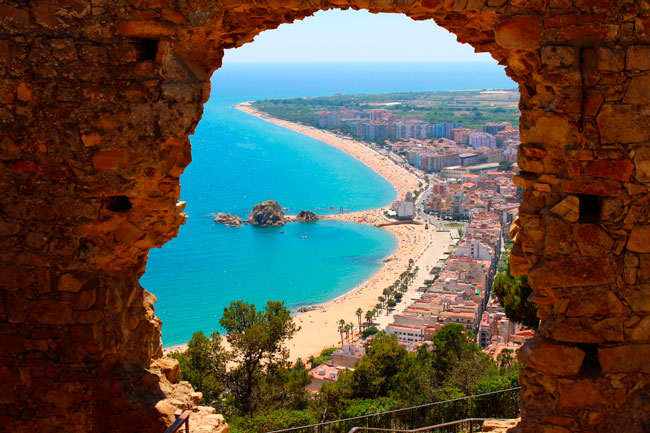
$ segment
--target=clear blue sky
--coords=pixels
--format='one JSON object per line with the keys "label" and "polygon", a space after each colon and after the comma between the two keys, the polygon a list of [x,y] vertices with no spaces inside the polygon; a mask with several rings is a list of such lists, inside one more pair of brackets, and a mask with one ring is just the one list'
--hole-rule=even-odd
{"label": "clear blue sky", "polygon": [[430,20],[424,21],[415,21],[401,14],[372,14],[366,11],[340,10],[318,11],[314,16],[289,24],[283,24],[277,29],[265,31],[256,37],[254,41],[239,48],[226,51],[224,62],[349,62],[354,61],[367,62],[374,61],[385,62],[428,61],[493,61],[489,54],[476,54],[469,45],[457,43],[456,37]]}

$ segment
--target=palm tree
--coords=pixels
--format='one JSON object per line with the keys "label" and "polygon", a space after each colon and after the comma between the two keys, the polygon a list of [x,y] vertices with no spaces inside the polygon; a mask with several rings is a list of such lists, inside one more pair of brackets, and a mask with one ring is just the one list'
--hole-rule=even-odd
{"label": "palm tree", "polygon": [[353,336],[354,325],[353,322],[351,322],[347,325],[349,326],[348,343],[350,342],[350,336]]}
{"label": "palm tree", "polygon": [[380,310],[382,309],[382,305],[381,303],[377,303],[375,307],[375,313],[376,313]]}
{"label": "palm tree", "polygon": [[358,319],[359,325],[359,332],[361,329],[361,319],[363,314],[363,310],[360,308],[358,308],[355,313]]}
{"label": "palm tree", "polygon": [[385,301],[386,300],[384,296],[381,296],[377,299],[380,301],[381,307],[382,309],[383,307],[383,305]]}
{"label": "palm tree", "polygon": [[373,318],[374,318],[375,312],[374,310],[368,310],[365,315],[366,323],[369,325]]}
{"label": "palm tree", "polygon": [[338,332],[340,333],[341,339],[341,346],[343,346],[344,342],[344,338],[343,336],[345,332],[345,321],[342,319],[340,319],[338,323]]}

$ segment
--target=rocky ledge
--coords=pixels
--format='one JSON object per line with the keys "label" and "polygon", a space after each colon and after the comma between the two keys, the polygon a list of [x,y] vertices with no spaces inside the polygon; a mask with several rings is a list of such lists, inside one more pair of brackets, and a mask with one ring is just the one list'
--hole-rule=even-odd
{"label": "rocky ledge", "polygon": [[266,201],[255,205],[251,214],[248,219],[250,224],[264,226],[281,226],[285,224],[285,218],[283,210],[277,201],[271,200]]}
{"label": "rocky ledge", "polygon": [[226,213],[217,213],[214,220],[217,223],[235,226],[239,226],[242,224],[242,220],[240,217]]}
{"label": "rocky ledge", "polygon": [[303,222],[314,222],[319,220],[318,215],[311,211],[307,211],[303,210],[304,211],[300,211],[296,217],[296,221]]}
{"label": "rocky ledge", "polygon": [[176,359],[165,357],[152,361],[149,370],[145,372],[149,381],[158,383],[158,393],[153,396],[137,395],[141,398],[157,399],[155,406],[155,411],[157,415],[167,426],[171,425],[184,410],[192,410],[189,423],[192,427],[192,432],[203,433],[228,433],[230,428],[221,414],[217,414],[214,408],[207,406],[198,406],[203,397],[202,392],[195,392],[189,382],[179,381],[180,375],[179,363]]}

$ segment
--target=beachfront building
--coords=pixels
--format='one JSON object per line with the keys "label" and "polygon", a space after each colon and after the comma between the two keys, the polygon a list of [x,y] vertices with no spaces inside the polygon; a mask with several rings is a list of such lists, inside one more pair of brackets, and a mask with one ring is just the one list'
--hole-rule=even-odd
{"label": "beachfront building", "polygon": [[398,220],[412,220],[415,215],[415,205],[413,201],[408,201],[400,201],[397,207],[397,216]]}
{"label": "beachfront building", "polygon": [[394,123],[394,134],[397,139],[409,139],[413,138],[423,140],[428,137],[428,123],[420,120],[414,120],[406,121],[402,120]]}
{"label": "beachfront building", "polygon": [[357,361],[361,359],[365,354],[365,348],[362,346],[350,344],[344,344],[341,348],[334,351],[331,356],[331,364],[337,367],[353,368]]}
{"label": "beachfront building", "polygon": [[378,138],[386,138],[388,129],[386,124],[378,121],[373,121],[371,122],[362,122],[358,128],[360,131],[358,135],[362,138],[367,141],[373,141]]}
{"label": "beachfront building", "polygon": [[456,251],[454,253],[454,257],[465,256],[465,255],[474,258],[490,262],[492,261],[493,252],[491,248],[483,243],[477,239],[462,240],[457,247]]}
{"label": "beachfront building", "polygon": [[471,133],[468,138],[468,143],[471,147],[475,149],[480,147],[495,148],[496,146],[496,137],[490,134],[486,133]]}
{"label": "beachfront building", "polygon": [[337,381],[340,373],[341,373],[341,369],[334,366],[330,364],[322,364],[308,371],[308,375],[312,377],[311,383],[307,386],[307,390],[313,393],[318,392],[324,383],[331,383]]}
{"label": "beachfront building", "polygon": [[456,122],[448,122],[444,123],[438,123],[434,124],[429,127],[429,136],[440,138],[447,138],[447,139],[451,138],[451,131],[456,128],[461,128],[463,124]]}
{"label": "beachfront building", "polygon": [[482,127],[482,131],[489,134],[493,135],[497,135],[497,133],[503,130],[508,129],[513,129],[511,123],[509,122],[504,122],[498,123],[488,122]]}
{"label": "beachfront building", "polygon": [[473,129],[465,128],[459,127],[461,128],[455,128],[450,131],[450,138],[454,141],[459,144],[468,144],[469,136],[474,133],[479,132]]}
{"label": "beachfront building", "polygon": [[464,153],[460,155],[459,154],[460,161],[460,165],[463,167],[479,164],[479,157],[477,153]]}

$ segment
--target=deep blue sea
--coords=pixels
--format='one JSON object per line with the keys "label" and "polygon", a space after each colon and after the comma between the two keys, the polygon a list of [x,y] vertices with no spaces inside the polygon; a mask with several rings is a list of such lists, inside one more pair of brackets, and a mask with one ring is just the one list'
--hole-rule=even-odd
{"label": "deep blue sea", "polygon": [[308,224],[292,223],[281,228],[229,227],[213,223],[213,212],[227,212],[246,218],[255,204],[268,199],[276,200],[292,214],[302,210],[330,213],[341,206],[353,211],[385,206],[396,198],[396,191],[387,181],[355,159],[332,147],[231,108],[240,102],[275,97],[323,96],[338,93],[376,93],[407,91],[513,88],[514,84],[496,63],[478,63],[242,64],[226,64],[213,75],[211,96],[201,121],[191,139],[193,161],[181,176],[182,200],[188,202],[185,211],[189,218],[177,237],[159,249],[151,250],[145,275],[140,280],[143,287],[157,296],[156,313],[162,320],[163,345],[168,346],[184,343],[198,330],[208,333],[219,329],[218,319],[232,300],[244,300],[262,307],[267,300],[283,300],[289,308],[322,302],[341,295],[368,278],[381,268],[382,262],[396,247],[396,240],[388,232],[359,224],[325,221]]}

